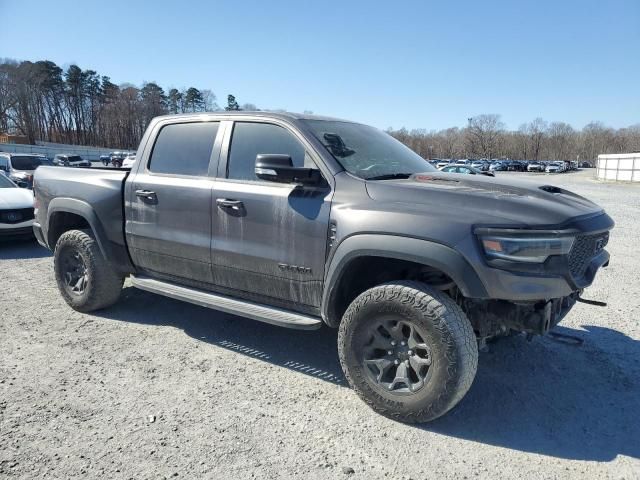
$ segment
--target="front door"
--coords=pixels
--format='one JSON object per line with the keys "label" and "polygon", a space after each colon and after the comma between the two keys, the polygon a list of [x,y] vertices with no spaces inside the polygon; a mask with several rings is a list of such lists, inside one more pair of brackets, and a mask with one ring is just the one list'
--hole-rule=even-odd
{"label": "front door", "polygon": [[129,249],[135,265],[150,275],[169,276],[190,283],[211,283],[211,233],[213,176],[209,176],[209,169],[212,158],[215,162],[219,153],[219,143],[215,143],[219,128],[219,122],[201,122],[171,123],[160,128],[150,154],[141,155],[140,161],[146,163],[139,166],[127,192],[130,207],[125,209],[127,213],[126,230]]}
{"label": "front door", "polygon": [[212,257],[214,283],[233,290],[257,301],[272,299],[294,303],[301,308],[319,306],[321,301],[331,196],[331,188],[307,188],[259,180],[255,175],[255,161],[258,154],[289,154],[295,166],[316,167],[312,156],[292,130],[276,124],[263,122],[234,122],[225,164],[223,160],[213,191],[213,234]]}

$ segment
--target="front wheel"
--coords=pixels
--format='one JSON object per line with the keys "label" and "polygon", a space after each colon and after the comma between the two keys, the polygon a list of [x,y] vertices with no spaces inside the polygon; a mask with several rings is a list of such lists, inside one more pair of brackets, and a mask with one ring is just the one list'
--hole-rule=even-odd
{"label": "front wheel", "polygon": [[470,323],[461,309],[448,295],[419,282],[399,281],[370,288],[355,299],[344,314],[339,330],[338,347],[341,365],[349,383],[363,400],[379,413],[404,422],[427,422],[445,414],[461,400],[471,386],[477,369],[478,355],[476,338]]}
{"label": "front wheel", "polygon": [[54,255],[54,271],[59,290],[65,301],[75,310],[85,312],[101,309],[111,305],[118,300],[123,284],[123,277],[116,272],[106,260],[102,254],[96,241],[90,232],[82,230],[70,230],[61,235],[56,244]]}

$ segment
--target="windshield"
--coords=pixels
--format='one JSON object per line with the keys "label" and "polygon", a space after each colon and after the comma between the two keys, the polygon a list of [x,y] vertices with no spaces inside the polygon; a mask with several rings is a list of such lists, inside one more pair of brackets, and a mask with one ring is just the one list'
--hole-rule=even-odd
{"label": "windshield", "polygon": [[20,170],[34,170],[42,164],[40,158],[35,156],[29,156],[26,155],[22,156],[11,156],[11,164],[13,169]]}
{"label": "windshield", "polygon": [[0,188],[16,188],[16,185],[12,182],[1,172],[0,173]]}
{"label": "windshield", "polygon": [[304,120],[314,135],[325,147],[345,170],[361,178],[371,180],[380,180],[396,178],[407,178],[413,174],[436,170],[431,164],[388,134],[369,126],[347,122],[318,120]]}

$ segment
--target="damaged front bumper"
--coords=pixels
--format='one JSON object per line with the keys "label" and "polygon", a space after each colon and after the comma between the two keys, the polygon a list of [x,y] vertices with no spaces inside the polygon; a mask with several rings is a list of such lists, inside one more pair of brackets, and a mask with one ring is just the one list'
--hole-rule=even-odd
{"label": "damaged front bumper", "polygon": [[498,300],[479,301],[467,300],[463,303],[463,307],[471,323],[478,338],[488,338],[505,335],[512,331],[522,332],[533,335],[544,335],[556,326],[570,311],[577,302],[581,301],[580,296],[582,290],[576,290],[563,297],[545,300],[517,302]]}
{"label": "damaged front bumper", "polygon": [[509,329],[532,334],[544,335],[558,324],[569,312],[578,300],[580,295],[580,291],[575,291],[571,295],[560,298],[551,299],[545,302],[538,302],[532,306],[528,305],[524,306],[516,305],[516,314],[507,316],[505,319],[504,326]]}

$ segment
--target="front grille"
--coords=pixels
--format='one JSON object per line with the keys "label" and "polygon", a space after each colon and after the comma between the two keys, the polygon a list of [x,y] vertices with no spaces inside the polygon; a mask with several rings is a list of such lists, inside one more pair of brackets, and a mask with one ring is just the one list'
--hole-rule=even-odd
{"label": "front grille", "polygon": [[570,252],[569,257],[569,266],[571,274],[575,278],[581,278],[585,273],[591,259],[603,249],[607,245],[609,238],[609,232],[586,235],[578,235]]}
{"label": "front grille", "polygon": [[16,209],[0,210],[0,223],[9,224],[14,224],[22,222],[29,220],[34,219],[34,208],[26,208],[24,209]]}

